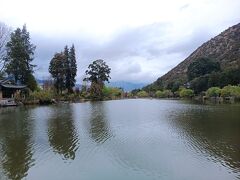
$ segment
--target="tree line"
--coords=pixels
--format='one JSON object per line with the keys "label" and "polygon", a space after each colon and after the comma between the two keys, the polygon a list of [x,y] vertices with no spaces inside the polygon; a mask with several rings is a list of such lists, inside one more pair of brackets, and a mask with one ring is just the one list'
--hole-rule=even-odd
{"label": "tree line", "polygon": [[[190,97],[196,95],[205,94],[209,88],[213,87],[217,87],[221,88],[228,87],[228,85],[238,86],[240,83],[240,68],[238,67],[231,69],[222,69],[218,61],[207,57],[196,58],[192,63],[190,63],[187,69],[187,77],[186,81],[176,80],[167,83],[163,83],[160,79],[154,83],[143,88],[142,90],[146,92],[152,96],[160,97],[164,96],[165,97],[171,96],[172,97],[177,97],[182,95],[185,96],[186,92]],[[134,94],[138,94],[141,90],[139,89],[132,92]]]}
{"label": "tree line", "polygon": [[[33,62],[34,58],[34,54],[36,47],[31,41],[30,34],[27,30],[26,24],[22,28],[18,28],[12,32],[6,25],[0,23],[0,78],[6,76],[11,77],[13,81],[17,84],[22,84],[26,85],[32,92],[38,89],[37,81],[34,76],[34,72],[37,66]],[[53,57],[50,61],[48,70],[51,75],[57,94],[61,95],[64,91],[70,94],[73,93],[73,89],[76,85],[77,67],[77,63],[75,50],[74,43],[70,48],[66,45],[63,50],[63,51],[55,53]],[[104,82],[109,81],[110,77],[110,72],[111,70],[107,64],[101,58],[92,62],[88,67],[85,73],[87,77],[83,80],[91,83],[89,90],[90,94],[93,99],[102,99],[104,92],[103,93],[104,86]]]}

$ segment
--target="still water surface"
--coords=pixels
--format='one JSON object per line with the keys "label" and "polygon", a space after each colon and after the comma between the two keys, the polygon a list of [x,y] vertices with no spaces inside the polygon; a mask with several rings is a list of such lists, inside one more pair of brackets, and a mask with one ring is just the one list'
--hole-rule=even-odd
{"label": "still water surface", "polygon": [[51,180],[155,180],[214,180],[223,180],[240,179],[240,105],[204,105],[194,104],[182,101],[136,99],[138,100],[123,100],[99,102],[91,102],[75,104],[67,104],[52,106],[8,108],[0,109],[0,180],[8,179]]}

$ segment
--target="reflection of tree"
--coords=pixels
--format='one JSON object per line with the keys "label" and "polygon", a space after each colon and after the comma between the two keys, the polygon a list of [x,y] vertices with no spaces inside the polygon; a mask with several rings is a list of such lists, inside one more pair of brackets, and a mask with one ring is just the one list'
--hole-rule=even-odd
{"label": "reflection of tree", "polygon": [[1,161],[3,170],[8,178],[16,180],[24,178],[26,176],[29,169],[33,165],[33,161],[32,156],[33,156],[32,147],[33,142],[32,141],[32,130],[33,132],[32,119],[28,115],[28,111],[19,109],[15,109],[13,113],[11,111],[8,113],[6,112],[0,116],[0,141],[1,145],[0,154],[2,157]]}
{"label": "reflection of tree", "polygon": [[184,112],[175,114],[173,121],[174,126],[181,130],[181,134],[190,141],[192,147],[199,150],[203,153],[208,153],[206,154],[215,160],[223,163],[231,168],[235,171],[240,172],[240,137],[240,123],[239,119],[240,115],[239,106],[232,107],[230,106],[226,106],[225,109],[221,108],[214,108],[213,112],[209,108],[197,109],[189,109]]}
{"label": "reflection of tree", "polygon": [[74,125],[73,114],[71,107],[67,106],[67,107],[60,106],[55,109],[52,117],[49,121],[48,133],[50,145],[53,147],[54,151],[64,156],[64,159],[75,159],[75,154],[78,148],[78,136]]}
{"label": "reflection of tree", "polygon": [[107,139],[111,137],[111,134],[109,129],[107,120],[105,115],[104,106],[104,102],[93,102],[91,103],[90,122],[91,126],[90,131],[91,137],[98,143],[104,143]]}

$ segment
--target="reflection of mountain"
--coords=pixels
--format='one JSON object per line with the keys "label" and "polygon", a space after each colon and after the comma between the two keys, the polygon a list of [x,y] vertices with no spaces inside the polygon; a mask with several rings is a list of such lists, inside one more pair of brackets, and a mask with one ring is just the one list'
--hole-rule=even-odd
{"label": "reflection of mountain", "polygon": [[104,107],[104,102],[93,102],[91,103],[90,122],[91,126],[90,131],[91,137],[98,143],[103,143],[109,138],[112,136],[109,129],[108,124],[108,122],[106,118]]}
{"label": "reflection of mountain", "polygon": [[177,111],[178,113],[175,113],[173,117],[173,126],[180,130],[182,137],[187,139],[191,143],[191,147],[204,154],[215,161],[221,162],[224,166],[228,166],[235,172],[240,172],[240,134],[240,123],[239,119],[240,115],[239,106],[232,106],[229,105],[225,106],[221,106],[218,108],[214,107],[214,111],[211,111],[211,107],[206,107],[205,105],[202,109],[196,108],[188,108],[185,112],[179,113],[180,111]]}
{"label": "reflection of mountain", "polygon": [[54,150],[56,152],[63,155],[65,160],[66,159],[75,159],[75,154],[79,146],[78,144],[79,142],[77,133],[75,128],[72,109],[71,106],[66,105],[66,108],[62,107],[56,107],[53,112],[52,116],[49,120],[48,128],[48,132],[49,140],[50,144]]}
{"label": "reflection of mountain", "polygon": [[32,158],[33,154],[32,143],[33,145],[32,138],[32,133],[33,129],[32,120],[29,116],[27,110],[22,111],[18,109],[11,109],[14,111],[13,116],[9,116],[9,114],[5,113],[1,114],[0,119],[0,152],[2,167],[4,172],[8,178],[16,180],[24,178],[27,174],[30,167],[34,165],[33,162],[34,161]]}

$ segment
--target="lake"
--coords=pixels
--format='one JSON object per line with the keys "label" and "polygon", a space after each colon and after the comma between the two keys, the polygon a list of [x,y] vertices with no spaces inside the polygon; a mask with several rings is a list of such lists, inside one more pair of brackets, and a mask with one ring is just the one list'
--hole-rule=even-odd
{"label": "lake", "polygon": [[240,104],[204,105],[179,100],[133,99],[131,100],[122,100],[55,105],[51,106],[5,108],[0,109],[0,180],[10,179],[51,180],[74,180],[78,179],[85,180],[174,180],[223,180],[240,179]]}

